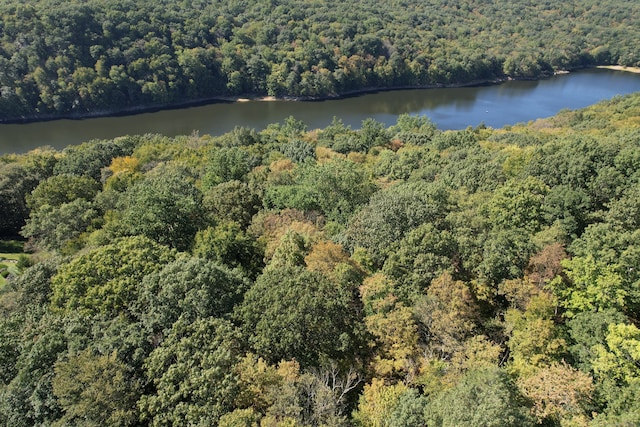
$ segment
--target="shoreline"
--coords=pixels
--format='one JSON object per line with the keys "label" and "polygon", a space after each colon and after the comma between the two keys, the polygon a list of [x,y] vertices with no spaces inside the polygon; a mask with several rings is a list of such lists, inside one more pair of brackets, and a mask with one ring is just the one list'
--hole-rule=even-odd
{"label": "shoreline", "polygon": [[119,117],[173,110],[217,104],[230,103],[263,102],[318,102],[341,99],[374,93],[401,90],[474,87],[489,85],[495,85],[512,80],[539,80],[548,78],[554,75],[543,75],[536,78],[524,79],[503,78],[475,80],[470,82],[462,83],[423,85],[414,85],[383,87],[370,87],[347,91],[342,93],[314,97],[304,96],[289,96],[279,97],[267,95],[257,96],[246,94],[239,96],[218,96],[169,104],[131,107],[115,111],[98,111],[79,114],[51,115],[24,117],[4,120],[0,118],[0,125],[35,123],[62,120],[84,120],[98,118]]}
{"label": "shoreline", "polygon": [[[348,91],[338,94],[331,94],[317,97],[289,96],[280,97],[272,96],[256,96],[249,94],[245,94],[238,96],[217,96],[162,105],[135,106],[115,111],[98,111],[75,114],[33,116],[9,119],[0,119],[0,125],[19,124],[24,124],[62,120],[83,120],[101,118],[131,116],[162,111],[182,109],[222,103],[271,102],[281,101],[288,102],[318,102],[343,99],[367,94],[400,90],[475,87],[489,85],[497,85],[508,81],[519,80],[542,80],[558,75],[568,74],[574,70],[559,70],[551,74],[544,74],[534,78],[514,78],[508,77],[488,79],[479,79],[464,83],[395,86],[389,87],[369,87]],[[640,74],[640,67],[627,67],[614,65],[587,67],[588,68],[605,69],[636,73]]]}

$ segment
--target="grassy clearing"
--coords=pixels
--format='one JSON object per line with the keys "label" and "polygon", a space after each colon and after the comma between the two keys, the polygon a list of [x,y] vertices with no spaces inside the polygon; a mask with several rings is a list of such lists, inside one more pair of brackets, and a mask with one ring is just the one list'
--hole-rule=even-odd
{"label": "grassy clearing", "polygon": [[24,246],[24,242],[13,240],[6,240],[4,241],[0,241],[0,290],[6,283],[6,277],[10,274],[18,274],[19,270],[17,264],[21,256],[30,256],[23,252]]}

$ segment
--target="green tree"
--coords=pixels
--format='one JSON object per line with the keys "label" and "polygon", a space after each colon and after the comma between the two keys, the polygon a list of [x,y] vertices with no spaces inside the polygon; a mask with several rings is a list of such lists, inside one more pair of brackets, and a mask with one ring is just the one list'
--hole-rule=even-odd
{"label": "green tree", "polygon": [[53,309],[68,313],[78,310],[89,313],[116,313],[127,310],[137,296],[139,283],[145,275],[160,270],[164,264],[175,258],[175,253],[169,249],[141,236],[121,238],[111,244],[99,247],[81,255],[66,264],[60,266],[57,273],[52,279],[51,286],[52,290],[51,305]]}
{"label": "green tree", "polygon": [[152,174],[148,174],[142,181],[137,182],[127,190],[123,197],[119,200],[118,207],[120,211],[115,223],[111,225],[119,235],[143,235],[159,243],[173,247],[179,250],[186,250],[190,248],[199,225],[202,200],[202,196],[200,192],[183,173],[162,169]]}
{"label": "green tree", "polygon": [[[512,229],[492,231],[485,236],[479,255],[480,259],[477,265],[470,266],[473,270],[480,283],[488,287],[488,292],[494,292],[497,284],[506,279],[511,279],[522,277],[531,255],[535,249],[533,243],[528,235],[517,230]],[[466,242],[458,240],[458,247],[463,248]]]}
{"label": "green tree", "polygon": [[197,425],[204,426],[215,426],[222,415],[231,411],[237,388],[237,377],[232,368],[238,362],[240,349],[238,335],[230,323],[220,319],[209,317],[192,321],[182,318],[175,323],[165,341],[151,353],[145,364],[147,378],[153,383],[153,391],[142,396],[139,402],[142,419],[151,426]]}
{"label": "green tree", "polygon": [[29,214],[29,210],[25,200],[26,196],[38,185],[38,177],[22,165],[11,163],[8,164],[0,164],[0,236],[5,236],[12,237],[16,236],[24,225],[25,221]]}
{"label": "green tree", "polygon": [[247,173],[252,169],[254,161],[248,151],[240,147],[234,147],[213,148],[208,157],[206,172],[203,178],[203,188],[211,188],[219,184],[234,180],[239,181],[243,181]]}
{"label": "green tree", "polygon": [[250,224],[252,218],[258,211],[261,206],[261,202],[258,196],[251,190],[247,184],[236,180],[232,180],[217,185],[205,193],[202,202],[203,208],[209,212],[212,221],[216,222],[229,221],[233,221],[239,224],[244,228]]}
{"label": "green tree", "polygon": [[17,373],[0,394],[0,417],[9,425],[20,427],[25,427],[37,425],[50,425],[62,415],[62,409],[53,393],[52,382],[54,375],[54,365],[60,355],[65,353],[67,349],[67,343],[63,331],[63,323],[60,318],[47,314],[29,322],[22,332],[22,344],[15,366]]}
{"label": "green tree", "polygon": [[423,145],[428,143],[437,132],[435,124],[426,116],[413,116],[405,113],[398,116],[396,124],[389,129],[389,134],[394,135],[393,137],[407,143],[418,145]]}
{"label": "green tree", "polygon": [[427,406],[425,410],[426,426],[433,427],[475,426],[479,427],[532,426],[536,424],[529,415],[523,399],[509,379],[505,371],[496,367],[468,371],[461,380],[450,389],[435,397]]}
{"label": "green tree", "polygon": [[92,226],[100,216],[90,201],[80,198],[59,206],[43,205],[36,210],[32,212],[21,232],[22,236],[33,239],[36,247],[51,250],[62,250],[66,243],[71,243]]}
{"label": "green tree", "polygon": [[243,323],[242,329],[256,353],[272,363],[282,360],[295,358],[303,367],[316,366],[325,358],[337,360],[349,360],[358,357],[361,341],[360,310],[354,298],[354,290],[333,283],[320,273],[308,271],[301,267],[284,266],[278,269],[272,268],[266,269],[247,292],[236,314]]}
{"label": "green tree", "polygon": [[627,319],[623,314],[613,309],[607,309],[599,312],[587,311],[577,313],[575,316],[568,320],[566,324],[569,336],[571,338],[569,350],[574,360],[575,365],[585,372],[593,372],[592,362],[596,357],[596,347],[606,345],[606,339],[609,325],[626,323]]}
{"label": "green tree", "polygon": [[388,427],[421,427],[425,425],[424,413],[428,400],[425,396],[419,394],[419,392],[415,389],[409,389],[408,391],[400,395],[394,409],[391,413],[388,419]]}
{"label": "green tree", "polygon": [[443,225],[444,219],[449,209],[448,191],[443,185],[417,182],[395,185],[375,193],[370,200],[357,214],[352,217],[344,235],[348,247],[352,250],[358,247],[366,249],[377,264],[381,265],[388,255],[396,250],[398,244],[407,233],[417,227],[428,222],[432,223],[436,228]]}
{"label": "green tree", "polygon": [[73,175],[89,177],[96,181],[100,181],[102,169],[110,165],[113,158],[124,156],[130,154],[127,147],[115,141],[97,140],[85,143],[77,146],[69,147],[63,151],[63,156],[59,159],[54,168],[54,175]]}
{"label": "green tree", "polygon": [[596,414],[590,425],[596,427],[619,426],[631,426],[640,424],[640,382],[636,381],[625,387],[616,388],[614,393],[609,394],[606,409],[602,412]]}
{"label": "green tree", "polygon": [[566,316],[571,317],[580,312],[587,311],[600,311],[608,308],[621,309],[625,307],[628,292],[624,285],[622,278],[617,272],[618,266],[599,262],[590,255],[586,257],[575,257],[561,262],[567,280],[560,276],[550,282],[549,286],[558,297],[560,305],[567,309]]}
{"label": "green tree", "polygon": [[90,177],[63,174],[50,177],[44,181],[40,182],[36,188],[26,198],[27,204],[31,210],[37,210],[44,205],[48,205],[54,207],[58,207],[64,204],[72,202],[77,199],[83,199],[86,201],[92,201],[100,188],[99,183]]}
{"label": "green tree", "polygon": [[138,412],[136,407],[136,403],[141,393],[141,384],[137,383],[131,376],[126,365],[119,361],[115,353],[107,355],[96,355],[90,349],[57,362],[55,366],[55,375],[52,383],[54,392],[65,414],[55,423],[61,426],[84,426],[93,425],[116,426],[125,426],[136,425]]}
{"label": "green tree", "polygon": [[263,266],[263,257],[264,253],[258,242],[244,231],[239,224],[234,222],[224,221],[213,227],[209,227],[198,232],[195,237],[193,252],[195,256],[216,261],[231,268],[240,268],[248,277],[255,277],[261,270]]}
{"label": "green tree", "polygon": [[5,315],[0,321],[0,389],[7,385],[17,374],[16,363],[20,353],[21,324],[25,321],[21,316],[15,315],[9,316]]}
{"label": "green tree", "polygon": [[283,155],[297,163],[302,163],[310,160],[312,161],[316,159],[315,147],[313,145],[299,139],[295,139],[283,145],[279,148]]}
{"label": "green tree", "polygon": [[522,180],[513,180],[508,182],[497,190],[491,201],[488,202],[488,217],[491,224],[497,228],[508,228],[523,229],[530,233],[538,232],[544,224],[543,213],[543,206],[544,198],[548,191],[548,187],[540,180],[532,177],[528,177]]}
{"label": "green tree", "polygon": [[421,225],[407,233],[398,245],[398,249],[389,255],[383,267],[383,272],[396,282],[396,293],[399,298],[407,303],[413,302],[422,295],[431,282],[445,271],[452,273],[454,269],[454,258],[457,251],[456,242],[452,234],[446,230],[438,230],[431,222]]}
{"label": "green tree", "polygon": [[222,317],[230,313],[235,305],[239,302],[248,286],[245,280],[237,273],[213,261],[197,258],[180,257],[154,272],[147,275],[143,278],[138,288],[138,299],[134,302],[136,315],[152,334],[167,334],[174,322],[181,318],[185,321],[193,321],[210,317]]}
{"label": "green tree", "polygon": [[287,207],[303,210],[317,210],[323,213],[329,220],[345,224],[357,209],[366,203],[374,192],[376,188],[364,169],[359,165],[348,160],[336,159],[324,163],[308,164],[302,165],[294,170],[296,185],[280,186],[275,186],[267,188],[264,200],[265,206],[270,207],[283,208]]}
{"label": "green tree", "polygon": [[378,146],[385,146],[389,141],[390,137],[383,123],[379,122],[372,118],[368,118],[362,121],[360,130],[357,133],[358,139],[353,151],[368,152],[371,147]]}
{"label": "green tree", "polygon": [[42,306],[48,304],[52,293],[51,284],[52,277],[56,274],[58,266],[61,262],[59,258],[53,257],[50,259],[41,261],[26,269],[18,276],[10,280],[10,288],[15,290],[19,293],[18,300],[20,306],[24,308],[31,306]]}

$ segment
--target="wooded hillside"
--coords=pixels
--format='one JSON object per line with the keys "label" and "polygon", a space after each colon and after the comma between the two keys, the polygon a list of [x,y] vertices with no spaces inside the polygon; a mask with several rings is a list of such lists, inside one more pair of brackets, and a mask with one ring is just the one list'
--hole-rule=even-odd
{"label": "wooded hillside", "polygon": [[390,129],[370,118],[354,131],[337,120],[324,130],[309,130],[293,117],[258,133],[242,127],[222,136],[127,136],[70,147],[60,152],[45,150],[0,157],[0,233],[7,238],[20,232],[31,255],[21,258],[0,292],[0,424],[14,426],[433,426],[607,426],[640,424],[640,204],[640,93],[524,125],[500,129],[480,128],[441,132],[425,117],[401,116]]}
{"label": "wooded hillside", "polygon": [[454,84],[505,78],[533,78],[561,70],[600,64],[639,65],[640,13],[634,0],[570,0],[561,2],[520,0],[472,1],[434,1],[412,0],[381,2],[373,0],[337,1],[270,0],[206,1],[58,0],[0,1],[0,120],[84,115],[180,103],[222,96],[255,95],[322,97],[368,88]]}

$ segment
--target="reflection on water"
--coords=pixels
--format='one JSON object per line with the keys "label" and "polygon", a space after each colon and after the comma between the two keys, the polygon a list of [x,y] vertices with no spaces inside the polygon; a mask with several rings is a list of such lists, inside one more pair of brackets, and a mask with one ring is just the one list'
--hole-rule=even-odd
{"label": "reflection on water", "polygon": [[462,129],[483,123],[488,126],[498,127],[550,116],[565,108],[580,108],[617,95],[640,91],[640,75],[608,70],[592,69],[554,77],[539,81],[510,81],[497,85],[466,88],[448,88],[388,91],[341,99],[315,102],[288,102],[284,101],[266,102],[220,103],[205,106],[120,117],[79,120],[63,120],[26,124],[0,125],[0,153],[25,152],[38,146],[49,145],[59,149],[93,139],[108,139],[127,134],[157,133],[171,136],[193,133],[218,135],[231,130],[237,125],[262,130],[269,124],[284,121],[289,115],[305,122],[310,129],[327,127],[335,116],[353,128],[358,128],[364,119],[371,117],[389,126],[395,124],[397,117],[403,113],[426,115],[441,129]]}

